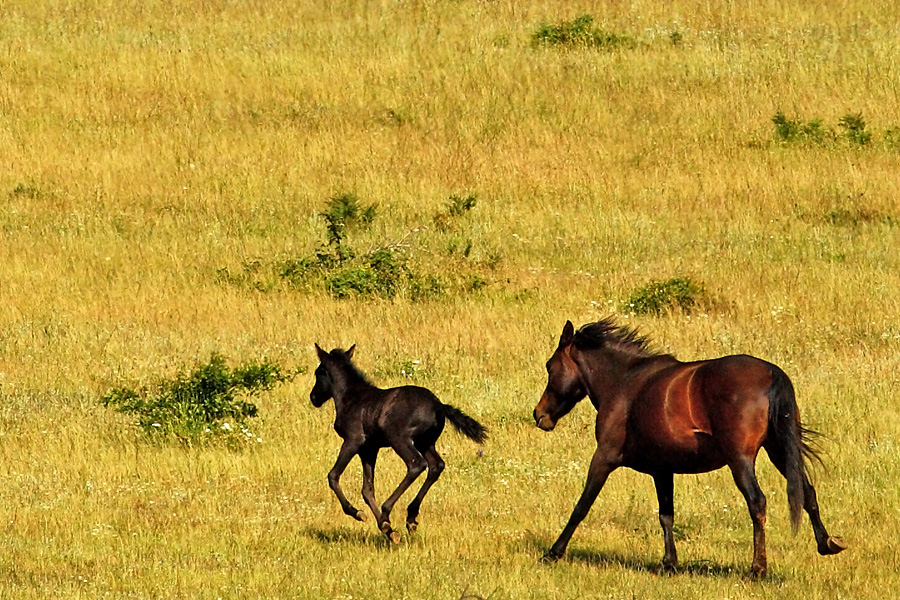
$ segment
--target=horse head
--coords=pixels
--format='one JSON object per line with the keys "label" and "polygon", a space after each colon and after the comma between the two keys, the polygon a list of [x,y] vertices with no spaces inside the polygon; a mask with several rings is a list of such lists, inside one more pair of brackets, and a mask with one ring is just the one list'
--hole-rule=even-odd
{"label": "horse head", "polygon": [[543,430],[548,431],[554,429],[558,420],[570,412],[578,402],[584,398],[587,393],[579,369],[571,355],[574,336],[574,325],[568,320],[565,325],[556,350],[547,363],[548,382],[539,402],[533,412],[536,426]]}

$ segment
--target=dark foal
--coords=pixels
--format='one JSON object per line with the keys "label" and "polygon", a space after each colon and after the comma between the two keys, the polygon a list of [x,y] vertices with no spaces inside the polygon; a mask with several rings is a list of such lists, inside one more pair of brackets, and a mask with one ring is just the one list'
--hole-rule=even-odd
{"label": "dark foal", "polygon": [[674,569],[678,563],[673,533],[674,514],[673,483],[674,473],[702,473],[728,466],[747,503],[753,524],[754,546],[751,574],[760,577],[768,571],[765,544],[766,499],[755,476],[755,462],[760,448],[765,448],[772,462],[786,479],[792,526],[795,534],[804,508],[809,516],[820,555],[837,554],[847,547],[841,538],[830,536],[820,518],[815,490],[808,478],[805,458],[817,458],[807,442],[810,432],[802,426],[792,384],[781,368],[745,354],[683,364],[670,355],[651,353],[645,339],[608,319],[584,326],[576,333],[570,321],[565,325],[556,351],[547,363],[548,384],[533,414],[538,427],[549,432],[586,395],[597,410],[595,433],[597,447],[590,464],[585,488],[558,540],[545,555],[545,561],[561,558],[573,533],[588,512],[611,471],[623,466],[653,476],[659,503],[659,519],[664,535],[663,568]]}
{"label": "dark foal", "polygon": [[[370,383],[351,361],[355,345],[345,352],[336,348],[329,353],[315,345],[320,362],[315,372],[315,383],[309,396],[314,407],[320,407],[329,399],[334,398],[336,416],[333,428],[344,440],[335,464],[328,476],[328,481],[346,514],[360,521],[365,521],[365,515],[348,501],[339,485],[341,475],[353,457],[359,455],[363,468],[362,496],[374,515],[379,528],[393,544],[399,542],[401,536],[391,528],[390,513],[400,497],[427,468],[427,475],[423,485],[407,509],[406,526],[410,534],[415,532],[421,503],[427,492],[440,476],[445,465],[434,446],[448,420],[461,433],[478,443],[483,443],[488,435],[486,429],[476,421],[452,406],[441,403],[433,393],[423,387],[405,386],[382,390]],[[406,464],[407,473],[396,489],[379,508],[374,494],[374,470],[379,449],[390,446]]]}

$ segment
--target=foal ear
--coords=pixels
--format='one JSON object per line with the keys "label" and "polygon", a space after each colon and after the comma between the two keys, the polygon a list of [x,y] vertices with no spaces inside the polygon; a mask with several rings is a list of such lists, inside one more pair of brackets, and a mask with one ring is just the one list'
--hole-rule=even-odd
{"label": "foal ear", "polygon": [[314,343],[315,348],[320,362],[324,362],[325,359],[328,355],[328,353],[321,348],[317,343]]}
{"label": "foal ear", "polygon": [[574,337],[574,327],[571,321],[567,320],[562,332],[559,342],[559,347],[567,346],[571,343]]}
{"label": "foal ear", "polygon": [[352,358],[353,355],[355,350],[356,344],[354,344],[344,353],[346,354],[348,358]]}

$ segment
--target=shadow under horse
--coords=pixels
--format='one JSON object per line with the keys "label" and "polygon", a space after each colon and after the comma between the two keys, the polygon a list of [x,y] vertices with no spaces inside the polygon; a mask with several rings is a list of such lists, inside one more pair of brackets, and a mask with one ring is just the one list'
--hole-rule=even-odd
{"label": "shadow under horse", "polygon": [[[401,536],[391,528],[390,515],[395,504],[403,494],[427,468],[427,478],[407,509],[406,526],[409,533],[414,533],[418,524],[417,519],[423,499],[446,466],[434,446],[444,428],[445,421],[449,421],[457,431],[481,445],[487,438],[486,428],[456,408],[441,402],[430,390],[417,386],[404,386],[387,389],[376,388],[351,362],[356,345],[345,351],[338,349],[327,352],[315,344],[320,363],[315,372],[315,383],[310,393],[310,401],[318,408],[333,397],[335,406],[335,430],[344,440],[335,464],[328,475],[328,482],[346,514],[360,521],[365,521],[367,516],[348,501],[340,486],[340,477],[354,456],[359,455],[363,469],[362,496],[374,515],[379,528],[393,544],[399,542]],[[374,494],[374,471],[379,450],[390,446],[403,460],[407,468],[406,475],[395,490],[379,508]]]}
{"label": "shadow under horse", "polygon": [[547,364],[548,384],[533,414],[537,426],[548,432],[587,395],[597,411],[595,431],[597,447],[590,464],[585,488],[560,536],[543,558],[553,562],[562,556],[576,528],[585,517],[611,472],[622,466],[653,476],[659,505],[659,519],[664,535],[663,569],[675,569],[678,565],[674,536],[674,474],[704,473],[728,466],[748,506],[753,526],[754,545],[751,576],[764,576],[767,570],[765,538],[766,500],[755,475],[755,461],[761,447],[786,480],[792,528],[795,535],[804,509],[810,517],[819,555],[834,555],[847,548],[843,539],[829,535],[821,520],[815,489],[808,479],[806,459],[820,460],[808,443],[812,432],[802,426],[791,380],[779,367],[749,355],[737,355],[686,363],[671,356],[650,351],[648,341],[629,328],[616,325],[612,318],[585,325],[576,332],[570,320],[565,323],[557,348]]}

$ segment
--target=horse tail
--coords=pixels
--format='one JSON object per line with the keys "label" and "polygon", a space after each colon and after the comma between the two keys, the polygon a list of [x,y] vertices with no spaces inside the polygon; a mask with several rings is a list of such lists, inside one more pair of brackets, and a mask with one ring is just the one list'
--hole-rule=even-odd
{"label": "horse tail", "polygon": [[465,414],[460,410],[448,404],[441,404],[441,411],[459,433],[464,435],[477,443],[482,444],[487,438],[487,429],[471,417]]}
{"label": "horse tail", "polygon": [[781,458],[783,473],[787,481],[787,491],[792,531],[795,535],[799,526],[805,501],[805,488],[808,482],[807,469],[807,459],[822,463],[820,458],[809,442],[818,434],[803,426],[800,419],[793,385],[783,370],[773,365],[772,372],[772,382],[769,389],[769,414],[768,425],[769,433],[766,446],[767,452]]}

